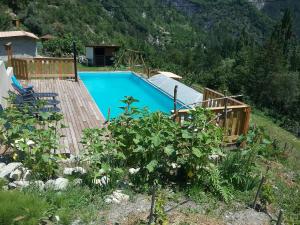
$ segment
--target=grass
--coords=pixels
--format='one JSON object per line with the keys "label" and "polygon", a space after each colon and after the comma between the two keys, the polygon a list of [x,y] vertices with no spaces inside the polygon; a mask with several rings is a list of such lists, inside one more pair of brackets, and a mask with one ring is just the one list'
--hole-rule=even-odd
{"label": "grass", "polygon": [[280,127],[272,121],[272,119],[266,116],[260,111],[255,110],[252,114],[251,121],[252,123],[263,127],[267,133],[273,140],[277,140],[279,144],[280,148],[284,148],[284,146],[288,146],[289,151],[287,152],[286,157],[273,161],[267,162],[271,167],[268,180],[272,185],[274,193],[275,200],[273,205],[278,209],[284,209],[285,219],[287,224],[300,224],[300,194],[299,190],[300,186],[300,166],[299,162],[300,158],[300,139],[295,136],[291,133],[287,131]]}
{"label": "grass", "polygon": [[25,193],[17,191],[0,191],[0,200],[1,204],[0,211],[0,224],[20,224],[33,225],[38,224],[38,221],[43,218],[50,209],[50,205],[42,198],[37,195],[30,193]]}
{"label": "grass", "polygon": [[74,220],[79,220],[85,224],[94,221],[99,221],[100,219],[99,211],[104,208],[103,195],[99,190],[93,190],[86,186],[82,186],[78,187],[69,186],[67,190],[59,192],[50,190],[45,192],[34,189],[29,189],[25,191],[36,195],[40,196],[52,207],[54,214],[60,218],[60,224],[71,224]]}
{"label": "grass", "polygon": [[40,191],[35,188],[28,188],[21,191],[0,191],[0,202],[2,203],[0,209],[0,224],[22,224],[30,225],[39,224],[40,221],[54,221],[58,219],[60,224],[70,224],[78,219],[84,224],[88,224],[93,221],[99,221],[104,220],[99,212],[104,209],[103,194],[98,190],[94,190],[84,186],[79,187],[69,186],[67,190],[58,192],[49,190],[47,191]]}
{"label": "grass", "polygon": [[254,111],[251,116],[251,123],[264,127],[265,131],[269,134],[272,139],[276,139],[280,144],[282,148],[286,143],[290,150],[291,149],[288,159],[284,162],[285,161],[281,162],[291,169],[300,171],[300,166],[299,162],[300,158],[300,139],[295,136],[291,133],[285,130],[274,123],[269,117],[265,116],[262,112],[255,110]]}
{"label": "grass", "polygon": [[114,71],[114,67],[94,67],[88,66],[81,64],[77,64],[78,68],[78,71]]}

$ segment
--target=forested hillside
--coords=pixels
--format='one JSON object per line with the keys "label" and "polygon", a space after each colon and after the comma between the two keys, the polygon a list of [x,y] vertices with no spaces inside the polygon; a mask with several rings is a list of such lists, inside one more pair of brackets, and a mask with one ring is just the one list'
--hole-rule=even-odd
{"label": "forested hillside", "polygon": [[296,0],[287,0],[283,1],[279,1],[267,2],[264,8],[263,7],[263,12],[264,12],[273,19],[278,20],[280,19],[284,12],[284,9],[289,8],[291,11],[295,24],[294,28],[296,33],[297,33],[298,37],[300,36],[300,1]]}
{"label": "forested hillside", "polygon": [[[127,48],[131,48],[143,51],[148,65],[153,68],[165,69],[180,73],[190,85],[194,83],[235,94],[242,93],[247,101],[272,115],[279,124],[299,135],[300,107],[300,47],[297,35],[300,31],[299,18],[299,0],[275,1],[267,1],[262,9],[258,8],[256,4],[246,0],[218,0],[214,1],[204,0],[94,0],[85,1],[81,0],[13,0],[0,0],[0,30],[7,30],[16,29],[12,26],[11,19],[13,12],[21,20],[23,29],[33,32],[38,35],[51,34],[62,38],[75,39],[81,47],[85,44],[100,43],[117,43]],[[54,54],[61,55],[66,48],[59,49]],[[289,7],[289,11],[284,10]]]}

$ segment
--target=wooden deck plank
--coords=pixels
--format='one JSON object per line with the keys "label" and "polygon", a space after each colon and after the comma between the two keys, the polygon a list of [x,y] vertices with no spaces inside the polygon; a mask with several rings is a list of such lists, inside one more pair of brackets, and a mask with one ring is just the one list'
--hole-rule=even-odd
{"label": "wooden deck plank", "polygon": [[81,148],[80,141],[82,137],[82,130],[86,128],[91,128],[100,127],[104,124],[104,119],[101,113],[96,104],[92,98],[89,94],[82,81],[76,82],[70,80],[50,79],[34,79],[27,82],[34,85],[36,91],[43,92],[56,92],[59,94],[58,99],[60,102],[59,108],[61,108],[61,111],[64,116],[63,123],[68,126],[68,127],[61,130],[61,134],[65,135],[65,137],[61,138],[60,143],[66,147],[61,147],[60,152],[65,153],[78,154]]}

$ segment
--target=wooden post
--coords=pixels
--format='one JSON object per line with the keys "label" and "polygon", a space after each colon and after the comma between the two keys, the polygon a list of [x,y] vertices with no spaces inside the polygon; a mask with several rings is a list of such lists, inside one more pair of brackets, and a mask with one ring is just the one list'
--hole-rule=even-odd
{"label": "wooden post", "polygon": [[173,101],[174,103],[174,122],[177,118],[177,95],[178,87],[179,86],[175,85],[174,90],[174,97]]}
{"label": "wooden post", "polygon": [[276,225],[281,225],[282,224],[283,216],[283,210],[280,210],[279,215],[277,220]]}
{"label": "wooden post", "polygon": [[110,118],[111,110],[109,107],[108,111],[107,122],[108,124],[110,122]]}
{"label": "wooden post", "polygon": [[224,123],[225,133],[225,137],[229,136],[228,135],[228,130],[227,119],[228,113],[227,109],[228,105],[228,99],[226,91],[225,90],[224,103]]}
{"label": "wooden post", "polygon": [[243,134],[246,135],[249,129],[250,119],[251,112],[251,108],[249,107],[250,108],[246,108],[245,111],[245,118],[243,130]]}
{"label": "wooden post", "polygon": [[155,202],[156,190],[156,185],[153,185],[152,189],[151,204],[150,213],[149,218],[148,225],[151,225],[153,222]]}
{"label": "wooden post", "polygon": [[5,49],[7,53],[7,60],[8,58],[7,62],[8,62],[7,66],[12,66],[12,44],[13,43],[9,42],[8,43],[4,45]]}
{"label": "wooden post", "polygon": [[266,176],[263,176],[259,185],[255,198],[253,204],[253,209],[257,208],[256,207],[256,203],[260,194],[261,190],[262,187],[264,183],[266,178],[264,177]]}
{"label": "wooden post", "polygon": [[265,180],[265,177],[263,176],[259,185],[255,198],[253,204],[253,209],[255,209],[257,200],[260,194],[261,189],[263,184]]}
{"label": "wooden post", "polygon": [[74,63],[74,69],[75,77],[75,81],[78,82],[77,66],[77,57],[76,44],[74,40],[73,43],[73,49]]}

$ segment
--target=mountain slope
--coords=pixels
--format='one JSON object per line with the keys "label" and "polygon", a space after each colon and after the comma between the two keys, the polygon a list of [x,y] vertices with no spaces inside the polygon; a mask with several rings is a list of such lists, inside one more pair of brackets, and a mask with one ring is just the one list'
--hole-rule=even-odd
{"label": "mountain slope", "polygon": [[150,44],[160,44],[165,41],[185,46],[187,42],[197,42],[203,33],[222,27],[232,34],[238,35],[245,26],[249,32],[260,38],[270,29],[271,21],[245,0],[237,1],[227,1],[183,0],[145,0],[141,1],[133,0],[112,0],[100,1],[92,0],[88,1],[76,0],[66,0],[62,1],[54,0],[37,0],[31,1],[23,0],[24,4],[19,3],[17,6],[8,3],[4,4],[12,9],[22,21],[25,28],[39,35],[50,33],[59,36],[68,33],[78,37],[85,42],[121,42],[126,41],[136,42],[145,41]]}
{"label": "mountain slope", "polygon": [[280,1],[266,2],[264,7],[263,8],[263,12],[264,12],[273,19],[278,20],[281,18],[285,9],[289,9],[291,12],[293,16],[294,26],[295,32],[300,38],[300,1],[298,0],[286,0],[284,1]]}

